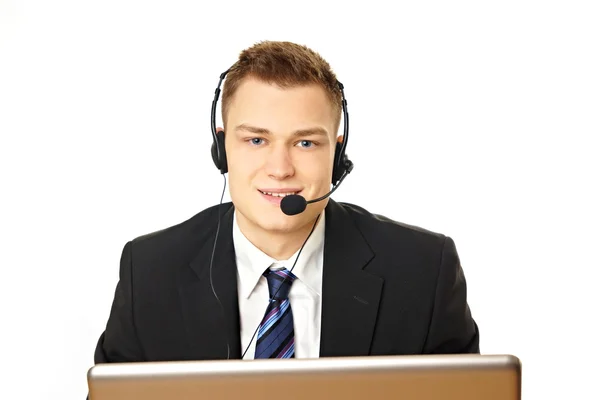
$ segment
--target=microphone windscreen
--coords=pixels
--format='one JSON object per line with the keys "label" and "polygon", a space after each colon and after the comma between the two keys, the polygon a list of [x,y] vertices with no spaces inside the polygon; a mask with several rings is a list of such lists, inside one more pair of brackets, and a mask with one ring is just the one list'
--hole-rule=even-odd
{"label": "microphone windscreen", "polygon": [[305,198],[299,195],[288,195],[283,198],[280,204],[281,209],[285,214],[290,216],[298,214],[302,212],[306,209],[307,203]]}

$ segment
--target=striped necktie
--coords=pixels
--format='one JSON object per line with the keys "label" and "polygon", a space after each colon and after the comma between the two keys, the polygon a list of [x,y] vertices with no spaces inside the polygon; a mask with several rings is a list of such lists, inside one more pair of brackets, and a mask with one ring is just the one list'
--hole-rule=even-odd
{"label": "striped necktie", "polygon": [[273,270],[268,269],[262,274],[267,278],[269,289],[269,299],[271,299],[259,328],[257,341],[254,359],[278,358],[295,358],[294,331],[292,311],[288,297],[291,286],[296,276],[286,269]]}

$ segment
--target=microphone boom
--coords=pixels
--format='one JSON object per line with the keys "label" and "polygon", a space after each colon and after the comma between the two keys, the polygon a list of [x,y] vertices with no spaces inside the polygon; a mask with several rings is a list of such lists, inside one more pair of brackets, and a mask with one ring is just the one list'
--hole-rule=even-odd
{"label": "microphone boom", "polygon": [[341,184],[347,175],[349,171],[345,171],[337,184],[333,187],[331,191],[324,195],[316,199],[308,201],[301,195],[289,195],[284,197],[280,203],[280,207],[283,213],[289,216],[296,215],[301,213],[306,210],[307,205],[321,201],[325,199],[331,195]]}

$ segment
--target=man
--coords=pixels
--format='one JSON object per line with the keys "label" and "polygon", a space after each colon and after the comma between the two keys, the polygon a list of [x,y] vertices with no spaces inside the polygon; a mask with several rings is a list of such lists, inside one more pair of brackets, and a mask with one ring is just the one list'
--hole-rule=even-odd
{"label": "man", "polygon": [[287,42],[262,42],[242,52],[236,64],[228,71],[223,88],[222,111],[224,127],[216,130],[213,156],[222,173],[228,173],[232,202],[208,208],[182,223],[128,242],[122,253],[119,279],[107,327],[97,343],[95,363],[147,361],[274,358],[311,358],[337,356],[385,355],[479,352],[479,333],[467,303],[465,280],[453,239],[374,214],[356,205],[340,203],[328,198],[308,205],[304,211],[292,216],[282,212],[281,201],[286,195],[299,195],[310,201],[329,193],[343,135],[338,136],[342,113],[343,93],[328,63],[309,48]]}

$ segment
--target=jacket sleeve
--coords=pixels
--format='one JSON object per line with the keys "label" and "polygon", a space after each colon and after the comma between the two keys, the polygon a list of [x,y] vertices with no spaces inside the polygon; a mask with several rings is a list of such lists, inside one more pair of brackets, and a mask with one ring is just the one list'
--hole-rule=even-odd
{"label": "jacket sleeve", "polygon": [[437,281],[433,311],[429,329],[424,349],[424,354],[447,354],[480,353],[479,344],[479,332],[478,327],[472,316],[467,300],[467,286],[463,270],[459,259],[454,241],[446,236],[443,246]]}
{"label": "jacket sleeve", "polygon": [[116,287],[114,298],[105,331],[101,334],[96,347],[94,355],[94,364],[117,362],[131,362],[144,361],[143,354],[137,336],[133,315],[134,290],[132,276],[132,242],[128,242],[124,247],[121,257],[120,264],[119,280]]}

